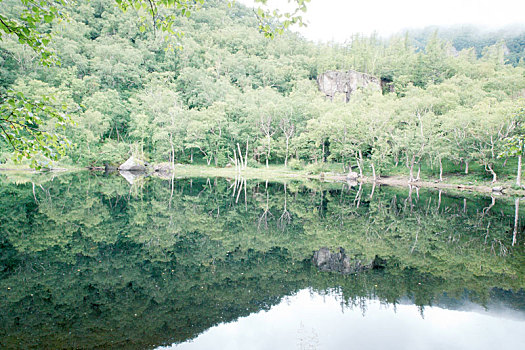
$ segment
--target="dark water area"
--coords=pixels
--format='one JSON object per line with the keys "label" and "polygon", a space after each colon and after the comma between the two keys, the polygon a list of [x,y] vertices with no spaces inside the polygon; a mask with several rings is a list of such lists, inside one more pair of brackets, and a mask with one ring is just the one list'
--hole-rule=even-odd
{"label": "dark water area", "polygon": [[167,180],[148,178],[131,185],[120,176],[83,173],[0,176],[0,348],[15,349],[123,348],[128,349],[220,349],[327,349],[335,346],[360,349],[467,349],[522,348],[525,344],[525,257],[522,219],[525,206],[510,198],[387,187],[351,187],[341,184],[190,178]]}

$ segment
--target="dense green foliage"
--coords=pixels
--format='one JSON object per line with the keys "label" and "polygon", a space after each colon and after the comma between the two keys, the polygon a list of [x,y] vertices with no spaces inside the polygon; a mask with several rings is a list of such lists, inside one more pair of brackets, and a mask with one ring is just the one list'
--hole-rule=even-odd
{"label": "dense green foliage", "polygon": [[[293,158],[296,167],[304,163],[337,162],[345,171],[350,167],[368,172],[370,164],[378,174],[393,166],[404,165],[413,179],[418,166],[443,169],[443,163],[463,164],[467,172],[470,163],[477,163],[496,181],[504,160],[498,158],[516,126],[514,116],[523,104],[525,81],[523,63],[506,64],[505,51],[500,41],[484,47],[479,58],[475,48],[465,48],[459,52],[435,34],[425,37],[423,49],[413,45],[410,36],[395,36],[387,40],[371,37],[353,36],[348,44],[313,44],[288,31],[270,41],[259,31],[257,18],[245,7],[219,0],[205,1],[200,9],[187,17],[180,8],[170,13],[170,30],[186,34],[181,37],[144,26],[143,1],[120,2],[126,4],[141,4],[124,12],[111,2],[95,0],[67,7],[68,20],[41,24],[54,39],[48,44],[62,65],[45,67],[40,64],[36,53],[7,35],[0,43],[2,61],[0,89],[21,92],[28,98],[55,95],[57,106],[66,105],[75,126],[67,129],[65,136],[73,143],[62,163],[74,165],[120,164],[133,150],[151,161],[202,162],[222,167],[230,162],[236,149],[248,155],[248,165],[284,163]],[[357,92],[348,104],[327,101],[318,90],[315,80],[319,74],[332,69],[342,70],[353,69],[378,76],[386,83],[383,94],[366,91]],[[2,13],[16,17],[18,0],[2,0]],[[12,151],[8,142],[1,145],[2,159],[8,159]],[[51,130],[56,126],[52,118],[42,118],[42,125]],[[161,12],[152,12],[154,19]]]}
{"label": "dense green foliage", "polygon": [[[372,197],[371,188],[351,189],[333,185],[263,183],[249,182],[239,187],[223,179],[183,179],[172,182],[152,179],[131,188],[120,176],[100,176],[80,173],[57,176],[12,177],[1,179],[0,194],[3,199],[0,205],[0,347],[5,348],[146,348],[192,338],[215,324],[230,321],[276,304],[284,297],[306,287],[324,293],[339,288],[347,305],[359,305],[360,299],[375,298],[393,305],[408,298],[421,307],[440,303],[445,292],[452,299],[466,298],[488,307],[493,299],[504,300],[496,288],[518,291],[525,287],[522,235],[512,247],[514,208],[502,199],[492,204],[490,198],[480,197],[458,198],[434,192],[409,193],[400,189],[376,188]],[[351,257],[364,260],[379,256],[386,259],[385,268],[352,275],[321,272],[311,265],[312,252],[323,247],[344,248]],[[507,293],[507,300],[518,303],[512,307],[523,310],[521,294]]]}
{"label": "dense green foliage", "polygon": [[[41,158],[49,160],[57,160],[68,144],[67,139],[55,132],[57,125],[62,127],[71,122],[64,103],[63,112],[58,112],[50,102],[48,96],[38,96],[33,99],[26,97],[21,90],[0,88],[0,107],[2,118],[0,118],[0,134],[11,149],[14,159],[18,161],[24,158],[31,160],[31,165],[36,168],[42,168]],[[51,0],[36,1],[32,0],[6,1],[0,0],[0,43],[7,36],[7,47],[13,45],[23,51],[29,50],[30,60],[37,58],[42,66],[60,65],[61,61],[51,47],[50,42],[54,34],[52,23],[60,25],[65,21],[69,22],[68,11],[77,5],[77,1]],[[126,12],[131,9],[138,15],[136,19],[140,21],[139,32],[144,32],[148,29],[147,19],[151,20],[151,28],[155,38],[158,28],[162,31],[165,40],[181,37],[184,33],[177,27],[176,16],[190,17],[192,11],[200,10],[202,6],[210,4],[204,0],[115,0],[114,6]],[[285,29],[294,24],[302,25],[301,13],[306,11],[306,3],[311,0],[293,0],[296,5],[295,10],[289,13],[273,12],[259,8],[257,15],[260,31],[267,37],[273,37],[277,34],[282,34]],[[1,80],[9,80],[14,76],[9,63],[5,72],[7,77]],[[254,0],[264,5],[265,0]],[[166,47],[172,48],[173,40]],[[228,2],[228,6],[233,6],[234,2]]]}

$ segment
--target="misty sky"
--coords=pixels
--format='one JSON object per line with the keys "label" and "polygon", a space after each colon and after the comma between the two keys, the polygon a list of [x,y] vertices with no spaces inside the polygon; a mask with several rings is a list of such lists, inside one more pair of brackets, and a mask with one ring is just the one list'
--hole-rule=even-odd
{"label": "misty sky", "polygon": [[[311,0],[305,17],[309,24],[308,28],[302,28],[298,30],[309,39],[327,41],[332,40],[343,42],[353,33],[360,33],[369,34],[375,31],[382,36],[387,36],[408,28],[421,28],[432,25],[474,24],[490,29],[496,28],[511,24],[520,24],[525,25],[525,0],[445,0],[433,1],[411,0],[370,0],[366,1],[346,0]],[[286,10],[287,0],[269,0],[269,7]],[[253,4],[253,0],[236,0],[247,5]]]}

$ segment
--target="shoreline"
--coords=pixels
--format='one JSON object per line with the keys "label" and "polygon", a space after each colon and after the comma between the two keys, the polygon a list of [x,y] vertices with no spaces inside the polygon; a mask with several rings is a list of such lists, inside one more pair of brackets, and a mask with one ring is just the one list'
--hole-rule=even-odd
{"label": "shoreline", "polygon": [[[333,173],[308,174],[301,170],[300,171],[270,168],[248,168],[240,171],[234,168],[216,168],[198,165],[176,165],[173,172],[167,171],[144,173],[144,175],[153,176],[164,179],[191,177],[212,177],[235,178],[241,177],[248,179],[271,180],[277,180],[298,179],[328,182],[351,183],[356,186],[360,183],[382,185],[397,187],[407,187],[428,188],[442,190],[450,190],[470,192],[499,196],[518,196],[525,197],[525,189],[518,190],[510,187],[508,183],[499,182],[495,184],[488,182],[477,184],[462,184],[447,182],[446,180],[442,182],[436,179],[426,179],[410,182],[408,177],[398,175],[378,177],[375,181],[372,177],[365,176],[356,180],[348,179],[345,174]],[[33,174],[44,173],[61,173],[83,171],[91,171],[100,172],[106,170],[102,167],[91,167],[77,168],[74,167],[70,168],[56,168],[41,170],[37,170],[29,168],[0,168],[0,174],[4,172],[9,173],[29,173]],[[493,191],[494,187],[502,187],[504,191]],[[115,168],[113,172],[119,172]]]}

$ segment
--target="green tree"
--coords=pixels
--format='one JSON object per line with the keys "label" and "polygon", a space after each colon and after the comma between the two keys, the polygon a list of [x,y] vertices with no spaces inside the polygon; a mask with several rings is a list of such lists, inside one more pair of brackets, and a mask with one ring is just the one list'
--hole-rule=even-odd
{"label": "green tree", "polygon": [[525,118],[525,107],[521,107],[515,114],[513,121],[515,125],[515,129],[512,133],[512,135],[504,139],[504,143],[502,146],[502,152],[500,153],[500,157],[517,157],[518,159],[516,181],[517,186],[521,187],[522,162],[522,158],[524,154],[525,148],[525,124],[524,126]]}
{"label": "green tree", "polygon": [[[16,159],[31,158],[39,153],[50,159],[57,159],[64,151],[68,143],[61,134],[40,128],[42,119],[54,119],[57,125],[64,125],[70,122],[70,116],[56,109],[48,103],[49,98],[45,96],[32,100],[19,91],[7,90],[3,89],[0,93],[0,109],[2,113],[0,120],[0,133],[5,141],[11,145]],[[51,66],[59,62],[51,47],[52,34],[49,28],[54,23],[68,20],[69,3],[64,0],[0,0],[0,41],[15,39],[18,44],[29,47],[36,54],[42,66]],[[132,48],[124,49],[114,40],[107,45],[97,45],[95,55],[98,59],[93,60],[92,67],[100,73],[102,83],[121,90],[135,84],[141,84],[141,73],[145,70],[140,65],[144,60],[139,52]],[[124,11],[132,8],[137,11],[143,24],[139,28],[141,33],[146,31],[146,18],[150,17],[154,34],[158,28],[165,33],[181,36],[182,32],[176,28],[177,16],[190,17],[193,11],[201,9],[209,1],[201,0],[115,0],[115,4]],[[257,12],[260,30],[269,38],[281,33],[292,24],[302,24],[300,13],[306,11],[306,4],[311,0],[294,0],[296,7],[292,13],[271,12],[260,9]],[[71,56],[78,54],[78,48],[70,47]],[[255,0],[264,5],[266,0]],[[37,162],[33,160],[33,166],[38,166]],[[63,52],[61,56],[67,56],[67,52]]]}

